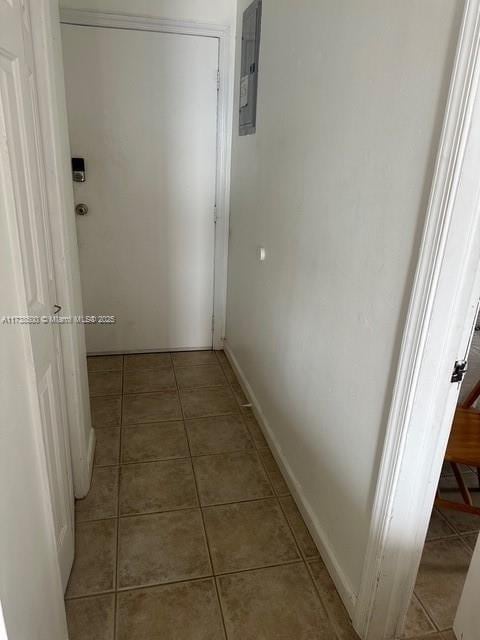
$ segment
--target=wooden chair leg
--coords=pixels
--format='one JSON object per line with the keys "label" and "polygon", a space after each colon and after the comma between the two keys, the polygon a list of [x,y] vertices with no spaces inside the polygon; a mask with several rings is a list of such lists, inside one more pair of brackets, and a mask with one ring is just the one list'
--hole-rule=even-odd
{"label": "wooden chair leg", "polygon": [[480,507],[473,506],[459,502],[455,502],[447,500],[440,498],[435,499],[435,506],[440,509],[449,509],[478,516],[480,516]]}
{"label": "wooden chair leg", "polygon": [[463,499],[466,505],[472,506],[473,502],[469,491],[466,485],[457,463],[451,462],[451,466],[457,482]]}

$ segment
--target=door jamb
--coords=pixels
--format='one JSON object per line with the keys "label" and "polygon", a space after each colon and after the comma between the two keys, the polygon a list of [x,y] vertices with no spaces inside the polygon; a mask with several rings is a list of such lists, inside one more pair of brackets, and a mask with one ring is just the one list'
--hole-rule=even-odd
{"label": "door jamb", "polygon": [[402,631],[413,590],[460,385],[451,384],[450,378],[454,362],[463,358],[468,351],[480,292],[480,93],[478,89],[480,74],[480,0],[466,0],[461,27],[420,252],[402,343],[397,373],[372,511],[370,530],[359,593],[353,617],[354,627],[364,640],[384,640],[399,636]]}
{"label": "door jamb", "polygon": [[218,69],[219,75],[217,114],[216,171],[215,206],[212,212],[212,218],[215,222],[214,276],[213,333],[213,349],[222,349],[225,332],[229,226],[230,177],[232,133],[233,100],[232,65],[233,55],[230,26],[124,14],[71,9],[60,9],[60,23],[82,26],[89,26],[209,37],[219,39]]}

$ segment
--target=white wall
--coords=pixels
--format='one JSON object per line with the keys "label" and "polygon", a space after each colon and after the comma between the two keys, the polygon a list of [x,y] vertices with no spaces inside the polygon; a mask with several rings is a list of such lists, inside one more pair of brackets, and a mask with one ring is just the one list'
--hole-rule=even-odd
{"label": "white wall", "polygon": [[133,2],[129,0],[60,0],[60,8],[83,9],[107,12],[116,12],[156,17],[169,19],[190,20],[233,26],[235,22],[236,0],[137,0]]}
{"label": "white wall", "polygon": [[[459,0],[363,0],[263,0],[262,36],[260,53],[257,134],[239,138],[236,106],[233,139],[227,326],[227,343],[255,397],[274,443],[308,512],[344,596],[351,595],[350,610],[359,586],[377,473],[404,320],[429,189],[463,3]],[[260,264],[256,251],[263,244],[268,258]],[[238,20],[249,1],[239,0]],[[238,68],[235,77],[236,105],[238,101]],[[241,29],[238,22],[237,56]]]}

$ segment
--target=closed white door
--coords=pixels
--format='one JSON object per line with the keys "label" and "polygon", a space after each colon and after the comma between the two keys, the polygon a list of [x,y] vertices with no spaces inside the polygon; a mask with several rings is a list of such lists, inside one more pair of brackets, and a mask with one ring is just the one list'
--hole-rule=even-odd
{"label": "closed white door", "polygon": [[87,325],[87,348],[90,353],[205,348],[212,346],[215,180],[216,168],[218,40],[214,38],[154,32],[69,25],[63,24],[62,31],[69,125],[72,156],[86,159],[86,182],[75,184],[76,203],[86,203],[89,209],[87,215],[77,217],[85,314],[115,316],[115,324]]}
{"label": "closed white door", "polygon": [[[37,98],[28,0],[0,0],[0,214],[6,218],[9,231],[9,243],[18,256],[15,266],[18,277],[15,283],[19,302],[17,309],[1,309],[0,316],[19,315],[38,319],[55,313],[56,295],[40,133],[37,108]],[[36,323],[2,327],[2,331],[23,331],[31,359],[35,390],[34,413],[39,419],[39,450],[45,454],[60,567],[64,586],[67,582],[73,560],[74,547],[73,528],[73,496],[66,412],[64,397],[61,351],[58,325],[40,322]]]}

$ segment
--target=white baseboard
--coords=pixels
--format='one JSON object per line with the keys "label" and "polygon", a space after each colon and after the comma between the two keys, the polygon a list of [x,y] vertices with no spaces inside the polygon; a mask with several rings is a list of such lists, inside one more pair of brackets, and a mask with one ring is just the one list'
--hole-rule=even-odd
{"label": "white baseboard", "polygon": [[339,564],[326,534],[311,506],[306,498],[300,485],[286,457],[282,452],[275,435],[267,420],[255,395],[231,348],[225,338],[223,347],[226,354],[252,407],[254,413],[271,448],[274,456],[282,472],[292,494],[305,520],[307,526],[315,542],[329,573],[350,616],[352,617],[356,606],[357,596]]}

